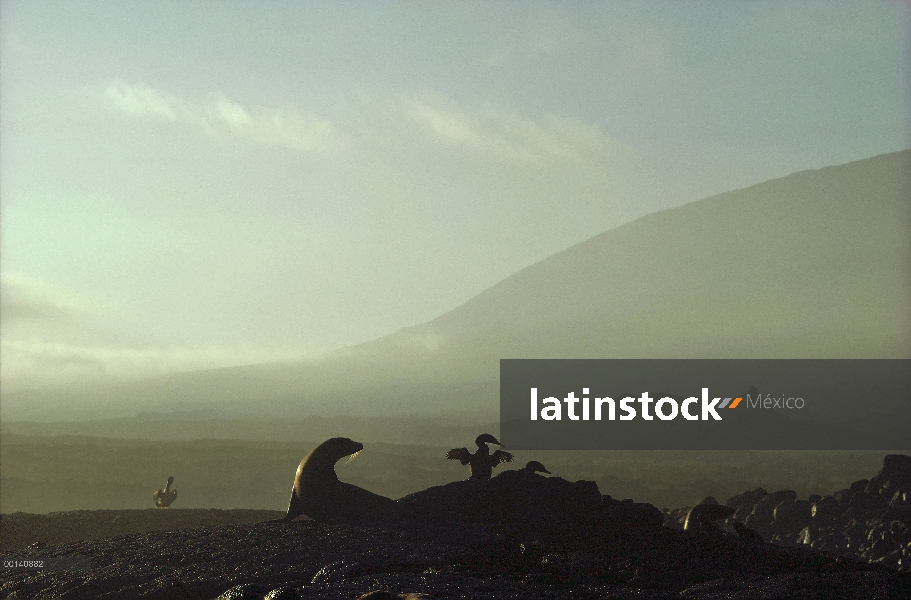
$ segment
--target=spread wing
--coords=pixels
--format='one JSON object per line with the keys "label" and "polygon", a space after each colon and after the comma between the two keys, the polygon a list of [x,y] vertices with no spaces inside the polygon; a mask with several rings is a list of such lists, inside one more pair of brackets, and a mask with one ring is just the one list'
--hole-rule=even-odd
{"label": "spread wing", "polygon": [[492,461],[494,465],[502,463],[507,463],[512,462],[514,457],[511,453],[501,450],[496,450],[492,455]]}
{"label": "spread wing", "polygon": [[459,460],[462,465],[467,465],[470,463],[472,456],[466,448],[458,448],[456,449],[452,449],[447,452],[446,458],[452,460]]}

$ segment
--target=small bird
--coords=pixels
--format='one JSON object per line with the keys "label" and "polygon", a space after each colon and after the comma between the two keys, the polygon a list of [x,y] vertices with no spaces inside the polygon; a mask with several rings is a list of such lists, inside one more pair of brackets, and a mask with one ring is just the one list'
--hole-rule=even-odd
{"label": "small bird", "polygon": [[492,473],[492,469],[502,463],[512,462],[514,457],[511,453],[500,450],[496,450],[492,455],[486,443],[490,443],[503,446],[494,436],[485,433],[476,438],[477,450],[473,455],[465,448],[450,449],[446,455],[447,459],[460,461],[462,465],[471,465],[471,480],[490,480]]}
{"label": "small bird", "polygon": [[544,473],[551,474],[544,466],[543,464],[537,461],[529,461],[523,470],[530,473],[542,472]]}
{"label": "small bird", "polygon": [[156,508],[168,508],[177,497],[177,491],[169,489],[174,479],[173,477],[169,477],[165,488],[154,492],[153,497]]}

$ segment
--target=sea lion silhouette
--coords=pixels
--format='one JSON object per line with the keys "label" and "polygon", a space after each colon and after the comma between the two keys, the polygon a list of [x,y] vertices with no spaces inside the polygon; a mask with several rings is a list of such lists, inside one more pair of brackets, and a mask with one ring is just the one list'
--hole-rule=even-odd
{"label": "sea lion silhouette", "polygon": [[306,515],[316,520],[339,520],[368,521],[383,520],[397,515],[398,506],[393,500],[339,480],[334,468],[336,462],[343,457],[359,452],[363,449],[363,445],[348,438],[331,438],[318,446],[303,458],[296,472],[288,509],[283,521],[290,521],[301,515]]}

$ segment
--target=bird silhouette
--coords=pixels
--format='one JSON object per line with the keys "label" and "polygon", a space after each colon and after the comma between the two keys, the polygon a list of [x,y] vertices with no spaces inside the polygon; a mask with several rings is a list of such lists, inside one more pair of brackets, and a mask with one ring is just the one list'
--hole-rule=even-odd
{"label": "bird silhouette", "polygon": [[460,461],[462,465],[471,465],[471,480],[487,480],[491,478],[493,468],[502,463],[512,462],[513,454],[498,449],[492,455],[486,443],[490,443],[503,446],[494,436],[485,433],[475,438],[478,449],[473,455],[465,448],[450,449],[446,455],[447,459]]}
{"label": "bird silhouette", "polygon": [[544,466],[543,464],[537,461],[529,461],[523,470],[527,472],[533,473],[540,472],[551,474]]}
{"label": "bird silhouette", "polygon": [[169,477],[165,488],[154,492],[153,497],[156,508],[168,508],[177,497],[177,491],[169,489],[174,479],[173,477]]}

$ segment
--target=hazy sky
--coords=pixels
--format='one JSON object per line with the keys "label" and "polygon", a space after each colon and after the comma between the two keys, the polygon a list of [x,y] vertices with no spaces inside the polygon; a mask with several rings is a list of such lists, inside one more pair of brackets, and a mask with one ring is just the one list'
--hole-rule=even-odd
{"label": "hazy sky", "polygon": [[0,15],[0,187],[2,206],[2,379],[7,385],[55,381],[78,373],[124,375],[288,359],[361,342],[432,319],[533,262],[646,213],[799,171],[842,163],[908,147],[908,10],[902,2],[644,2],[640,3],[428,2],[39,2],[7,0]]}

